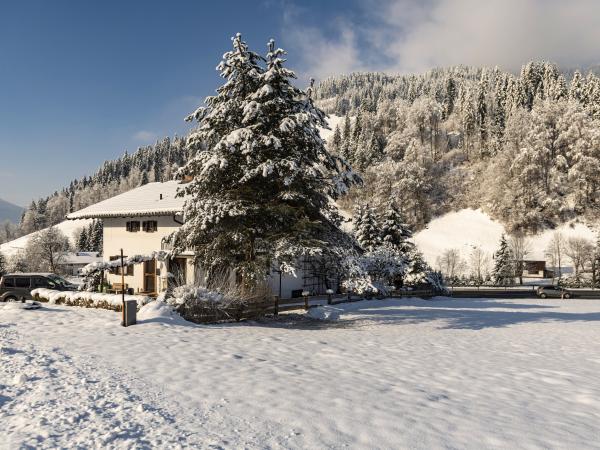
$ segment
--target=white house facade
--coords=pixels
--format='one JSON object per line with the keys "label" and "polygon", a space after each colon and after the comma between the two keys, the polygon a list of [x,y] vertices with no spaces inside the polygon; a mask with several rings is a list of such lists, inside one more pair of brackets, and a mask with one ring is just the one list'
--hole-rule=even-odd
{"label": "white house facade", "polygon": [[[175,181],[160,183],[150,183],[68,215],[69,220],[90,219],[101,219],[103,223],[103,257],[105,262],[119,260],[122,250],[125,257],[149,255],[156,251],[165,250],[164,239],[178,229],[184,222],[183,212],[184,198],[175,196],[181,182]],[[156,295],[166,290],[169,283],[182,284],[203,283],[203,272],[193,265],[193,253],[187,252],[162,261],[154,259],[125,268],[124,281],[126,289],[136,293]],[[323,283],[316,281],[314,276],[309,276],[307,271],[300,268],[294,276],[273,271],[269,277],[269,284],[274,295],[279,295],[283,298],[289,298],[300,295],[304,289],[316,293],[322,293],[325,289]],[[106,281],[112,285],[121,283],[122,276],[119,270],[106,274]]]}

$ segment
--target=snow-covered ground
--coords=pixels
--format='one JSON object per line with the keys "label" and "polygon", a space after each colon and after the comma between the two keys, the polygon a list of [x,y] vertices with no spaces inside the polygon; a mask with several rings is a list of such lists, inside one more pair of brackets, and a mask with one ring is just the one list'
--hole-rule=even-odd
{"label": "snow-covered ground", "polygon": [[[88,226],[93,220],[67,220],[60,223],[54,227],[63,232],[63,234],[71,240],[72,245],[76,246],[76,233],[82,228]],[[0,252],[7,256],[11,256],[25,249],[29,240],[33,236],[40,232],[35,232],[21,237],[15,240],[0,245]]]}
{"label": "snow-covered ground", "polygon": [[338,116],[334,114],[330,114],[327,119],[327,123],[330,128],[331,129],[319,128],[320,135],[327,143],[331,137],[332,139],[336,126],[343,127],[343,122],[345,118],[344,116]]}
{"label": "snow-covered ground", "polygon": [[204,326],[193,325],[176,318],[150,314],[135,327],[119,327],[119,313],[52,305],[36,311],[0,308],[0,449],[73,447],[92,448],[407,448],[600,448],[600,301],[466,300],[439,298],[432,301],[413,299],[363,302],[335,306],[341,319],[331,322],[308,320]]}
{"label": "snow-covered ground", "polygon": [[[437,257],[441,255],[446,249],[458,249],[464,259],[468,258],[474,247],[479,247],[490,256],[497,251],[501,236],[505,231],[503,225],[491,218],[481,210],[465,209],[459,211],[446,214],[431,221],[423,231],[415,234],[414,240],[426,259],[430,264],[435,265]],[[596,233],[586,225],[579,223],[567,223],[554,230],[547,230],[535,236],[530,236],[531,250],[526,259],[535,260],[546,260],[545,251],[555,231],[559,231],[567,239],[573,236],[586,238],[595,242],[597,238]]]}

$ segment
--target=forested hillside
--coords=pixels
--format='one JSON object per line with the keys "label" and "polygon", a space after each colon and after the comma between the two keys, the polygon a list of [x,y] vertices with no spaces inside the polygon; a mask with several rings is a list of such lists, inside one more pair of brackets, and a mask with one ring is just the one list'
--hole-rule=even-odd
{"label": "forested hillside", "polygon": [[330,143],[332,150],[346,157],[364,176],[366,188],[355,190],[349,202],[368,203],[382,210],[392,197],[397,200],[407,221],[416,229],[422,228],[433,216],[455,209],[466,207],[482,208],[513,230],[533,231],[552,226],[576,216],[595,221],[598,215],[600,180],[600,79],[591,73],[585,77],[576,71],[567,79],[554,64],[530,61],[517,75],[495,69],[460,67],[433,70],[423,75],[396,76],[374,73],[354,74],[332,78],[321,82],[316,94],[319,104],[330,114],[345,115],[342,125],[337,128]]}
{"label": "forested hillside", "polygon": [[99,170],[91,176],[72,181],[69,186],[45,198],[32,202],[24,213],[21,221],[20,230],[22,234],[27,234],[61,222],[69,212],[75,211],[149,182],[168,180],[172,178],[176,170],[188,160],[188,153],[184,146],[184,139],[177,137],[173,139],[165,138],[159,141],[154,145],[140,148],[135,152],[131,154],[126,153],[121,157],[115,160],[105,162]]}
{"label": "forested hillside", "polygon": [[[358,73],[326,79],[315,89],[315,99],[328,113],[343,116],[329,141],[330,149],[348,159],[365,180],[365,188],[355,188],[343,205],[350,209],[357,203],[368,203],[383,213],[391,198],[396,199],[404,218],[413,229],[419,230],[433,217],[449,211],[466,207],[481,208],[513,230],[533,231],[553,226],[574,217],[595,221],[600,211],[600,79],[592,73],[585,76],[576,71],[567,76],[551,63],[529,62],[518,75],[490,68],[456,67],[433,70],[421,75],[389,75],[378,73]],[[66,214],[148,182],[170,179],[189,157],[184,138],[166,138],[151,146],[143,147],[116,160],[106,162],[94,175],[72,181],[69,186],[31,204],[23,214],[19,232],[12,231],[12,235],[29,233],[60,222]],[[0,234],[0,240],[7,240],[11,234],[7,232]]]}

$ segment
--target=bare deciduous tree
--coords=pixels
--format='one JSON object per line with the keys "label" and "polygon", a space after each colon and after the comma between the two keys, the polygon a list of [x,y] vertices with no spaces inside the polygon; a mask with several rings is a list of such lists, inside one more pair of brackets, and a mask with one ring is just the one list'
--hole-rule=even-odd
{"label": "bare deciduous tree", "polygon": [[519,278],[519,282],[522,286],[523,282],[524,259],[531,252],[531,241],[524,233],[520,232],[511,235],[509,238],[509,246],[515,261],[514,267],[515,269],[515,276]]}
{"label": "bare deciduous tree", "polygon": [[50,227],[37,233],[29,239],[26,249],[26,256],[28,264],[32,270],[45,270],[56,273],[61,261],[64,260],[66,252],[68,252],[70,248],[69,240],[60,230],[54,227]]}
{"label": "bare deciduous tree", "polygon": [[555,271],[557,268],[557,273],[554,274],[560,279],[562,275],[562,263],[564,251],[565,244],[565,240],[562,234],[558,231],[553,234],[551,239],[546,249],[546,255],[550,263]]}
{"label": "bare deciduous tree", "polygon": [[579,237],[572,237],[567,240],[565,248],[565,253],[572,262],[575,270],[575,277],[579,277],[580,273],[584,271],[586,263],[589,261],[593,252],[593,243],[587,239]]}
{"label": "bare deciduous tree", "polygon": [[488,275],[490,268],[490,259],[489,255],[482,250],[481,247],[475,247],[471,253],[469,258],[470,262],[470,269],[472,273],[476,278],[479,285],[484,281],[484,277]]}
{"label": "bare deciduous tree", "polygon": [[464,263],[461,257],[458,249],[446,249],[441,256],[437,258],[437,264],[439,269],[442,273],[448,280],[452,280],[456,276],[460,274],[464,267]]}

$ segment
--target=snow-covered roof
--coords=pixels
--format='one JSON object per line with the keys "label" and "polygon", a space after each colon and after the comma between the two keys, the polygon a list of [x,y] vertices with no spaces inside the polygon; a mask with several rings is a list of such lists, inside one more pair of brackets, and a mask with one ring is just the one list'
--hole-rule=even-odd
{"label": "snow-covered roof", "polygon": [[98,252],[78,252],[76,253],[66,253],[60,261],[60,265],[66,265],[70,264],[75,265],[86,265],[95,262],[102,261],[102,257],[98,255]]}
{"label": "snow-covered roof", "polygon": [[71,220],[82,219],[120,217],[151,216],[156,216],[178,214],[183,212],[184,199],[181,197],[176,197],[177,190],[180,185],[180,181],[170,181],[162,183],[158,182],[154,183],[150,183],[90,206],[79,211],[69,214],[66,218]]}

